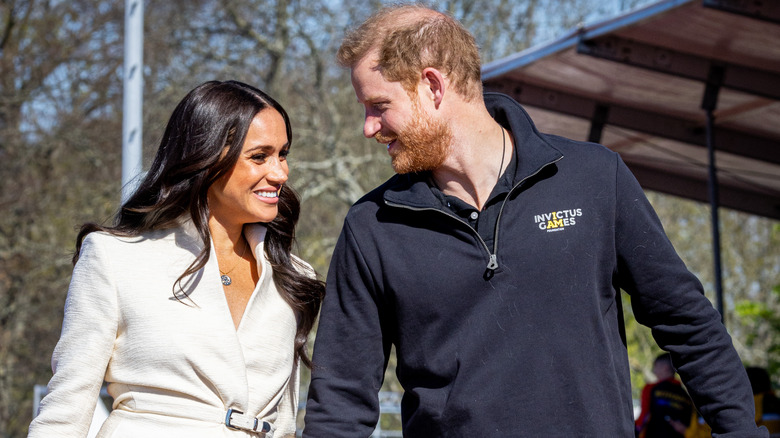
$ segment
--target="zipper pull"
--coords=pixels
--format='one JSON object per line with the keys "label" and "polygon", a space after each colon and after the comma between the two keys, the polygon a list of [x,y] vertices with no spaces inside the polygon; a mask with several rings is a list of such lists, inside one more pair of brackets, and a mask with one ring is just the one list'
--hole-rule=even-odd
{"label": "zipper pull", "polygon": [[491,253],[489,262],[487,266],[487,269],[493,271],[498,268],[497,258],[496,254],[492,254]]}

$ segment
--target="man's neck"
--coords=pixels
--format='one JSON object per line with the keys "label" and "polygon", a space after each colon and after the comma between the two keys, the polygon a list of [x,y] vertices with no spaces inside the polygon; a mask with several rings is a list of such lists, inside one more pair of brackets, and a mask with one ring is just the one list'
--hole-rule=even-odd
{"label": "man's neck", "polygon": [[513,149],[511,134],[494,121],[485,111],[479,121],[472,120],[467,124],[454,122],[453,130],[455,137],[449,156],[441,166],[432,172],[435,183],[445,194],[455,196],[479,210],[485,205],[499,178],[511,161]]}

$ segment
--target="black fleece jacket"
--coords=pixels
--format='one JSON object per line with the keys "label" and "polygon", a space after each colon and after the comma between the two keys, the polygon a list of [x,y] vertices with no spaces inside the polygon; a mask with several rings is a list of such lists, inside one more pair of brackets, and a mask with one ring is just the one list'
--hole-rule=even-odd
{"label": "black fleece jacket", "polygon": [[699,410],[718,436],[731,438],[769,436],[754,425],[752,396],[746,373],[716,310],[704,296],[700,282],[690,273],[677,255],[636,180],[617,154],[601,146],[539,133],[522,107],[507,96],[488,92],[484,100],[493,117],[512,132],[518,160],[513,188],[502,205],[493,248],[489,248],[473,229],[450,213],[431,192],[426,174],[396,175],[351,207],[333,256],[313,356],[315,364],[307,403],[305,437],[370,437],[378,417],[378,397],[392,343],[397,347],[397,376],[404,389],[402,410],[404,437],[634,437],[631,391],[619,290],[628,291],[637,321],[650,327],[659,346],[670,353]]}

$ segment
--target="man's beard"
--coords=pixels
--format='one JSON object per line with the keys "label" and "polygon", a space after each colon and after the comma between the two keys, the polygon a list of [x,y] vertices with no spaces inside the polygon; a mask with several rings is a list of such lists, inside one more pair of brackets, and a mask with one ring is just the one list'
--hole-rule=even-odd
{"label": "man's beard", "polygon": [[392,165],[396,173],[401,174],[417,172],[431,171],[441,166],[448,155],[453,136],[450,127],[442,121],[431,120],[424,115],[416,104],[412,120],[396,134],[396,138],[378,133],[374,137],[381,143],[386,144],[397,138],[395,150],[391,152]]}

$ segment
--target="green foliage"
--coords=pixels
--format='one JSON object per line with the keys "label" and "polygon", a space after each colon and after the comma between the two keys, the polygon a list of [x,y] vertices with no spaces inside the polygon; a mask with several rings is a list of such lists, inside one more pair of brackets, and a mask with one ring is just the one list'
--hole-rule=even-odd
{"label": "green foliage", "polygon": [[652,337],[651,330],[637,322],[633,315],[633,311],[630,304],[630,297],[626,292],[621,292],[625,326],[627,335],[626,344],[631,375],[632,397],[636,400],[640,399],[642,387],[646,384],[657,380],[652,371],[653,360],[662,352],[656,344]]}
{"label": "green foliage", "polygon": [[741,300],[736,303],[736,314],[748,325],[752,325],[753,329],[746,334],[745,343],[748,347],[768,345],[765,352],[765,358],[751,365],[764,367],[774,379],[774,383],[776,387],[780,386],[780,312],[776,309],[780,308],[780,284],[772,288],[773,296],[771,302],[760,302],[745,300]]}

